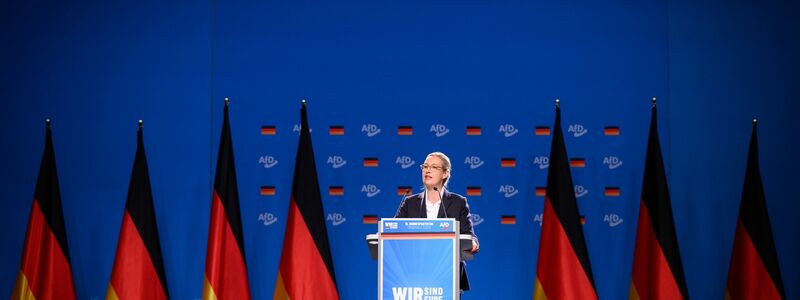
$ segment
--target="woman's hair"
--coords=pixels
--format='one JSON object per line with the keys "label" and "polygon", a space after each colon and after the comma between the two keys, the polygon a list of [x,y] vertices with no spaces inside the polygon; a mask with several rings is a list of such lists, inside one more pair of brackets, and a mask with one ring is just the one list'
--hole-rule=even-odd
{"label": "woman's hair", "polygon": [[[450,160],[448,156],[441,152],[432,152],[426,156],[426,161],[429,157],[434,156],[440,158],[443,162],[442,168],[443,173],[451,170],[451,164]],[[452,176],[452,170],[449,175],[444,180],[443,185],[446,187]]]}

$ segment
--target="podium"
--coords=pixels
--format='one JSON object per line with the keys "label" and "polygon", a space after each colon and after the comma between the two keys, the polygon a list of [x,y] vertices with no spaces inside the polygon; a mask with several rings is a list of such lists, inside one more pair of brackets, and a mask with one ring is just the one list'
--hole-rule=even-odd
{"label": "podium", "polygon": [[394,218],[385,218],[380,221],[378,233],[367,235],[366,239],[372,258],[378,260],[378,299],[396,300],[433,300],[460,299],[460,261],[472,259],[464,250],[472,248],[472,236],[459,234],[460,223],[454,219]]}

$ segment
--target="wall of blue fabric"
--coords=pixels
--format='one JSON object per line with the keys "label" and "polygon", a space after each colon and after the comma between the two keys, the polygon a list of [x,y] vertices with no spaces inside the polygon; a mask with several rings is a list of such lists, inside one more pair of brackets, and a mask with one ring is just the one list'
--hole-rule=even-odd
{"label": "wall of blue fabric", "polygon": [[[363,238],[378,227],[364,222],[364,216],[391,217],[400,200],[398,186],[420,187],[418,166],[429,151],[445,151],[453,161],[452,191],[467,195],[467,187],[480,187],[480,195],[468,196],[482,244],[480,256],[468,265],[473,288],[470,299],[529,299],[533,292],[543,197],[536,196],[536,187],[545,187],[550,135],[536,135],[536,127],[552,127],[555,97],[561,99],[568,156],[584,160],[586,166],[572,168],[598,293],[604,299],[626,298],[629,284],[651,97],[658,97],[660,129],[684,267],[691,297],[704,299],[723,296],[742,185],[751,117],[760,117],[762,173],[787,295],[800,298],[799,227],[793,217],[800,208],[791,190],[799,179],[794,153],[800,153],[796,123],[799,61],[797,4],[675,0],[556,3],[533,1],[410,1],[271,2],[191,1],[116,3],[93,1],[79,3],[11,1],[0,12],[0,90],[5,101],[0,120],[5,140],[0,185],[7,198],[0,213],[3,246],[0,261],[0,295],[9,295],[16,275],[42,149],[45,117],[54,119],[54,139],[76,290],[80,299],[102,299],[108,286],[135,148],[136,120],[144,119],[145,139],[170,293],[175,299],[193,299],[201,296],[212,177],[216,157],[224,97],[231,97],[231,117],[250,282],[255,299],[271,298],[279,261],[297,142],[300,99],[308,99],[313,141],[339,289],[343,299],[370,299],[376,295],[376,263],[370,260]],[[364,158],[378,158],[378,167],[364,167]],[[398,135],[398,126],[410,126],[412,135]],[[501,216],[515,216],[515,224],[501,224]],[[502,167],[502,158],[514,158],[515,166]],[[480,135],[467,135],[467,127],[480,127]],[[262,195],[261,187],[274,187],[275,195]],[[274,126],[275,134],[262,134],[263,126]],[[331,126],[343,128],[343,135],[331,134]]]}

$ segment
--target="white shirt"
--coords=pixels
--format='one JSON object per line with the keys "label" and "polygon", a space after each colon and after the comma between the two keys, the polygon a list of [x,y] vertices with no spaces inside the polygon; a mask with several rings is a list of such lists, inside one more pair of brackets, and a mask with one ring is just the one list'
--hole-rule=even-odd
{"label": "white shirt", "polygon": [[433,204],[428,201],[427,200],[427,190],[426,188],[423,201],[425,201],[426,207],[426,215],[427,219],[434,219],[438,218],[438,212],[439,212],[442,201],[441,200],[443,197],[441,191],[440,194],[440,200]]}

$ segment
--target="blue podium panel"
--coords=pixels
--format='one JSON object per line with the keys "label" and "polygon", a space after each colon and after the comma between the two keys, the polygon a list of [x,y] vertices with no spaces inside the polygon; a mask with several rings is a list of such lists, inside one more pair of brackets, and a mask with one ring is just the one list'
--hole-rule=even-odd
{"label": "blue podium panel", "polygon": [[379,299],[406,300],[434,300],[459,299],[459,277],[458,234],[454,231],[458,224],[452,219],[387,219],[381,221],[381,231],[379,239]]}

